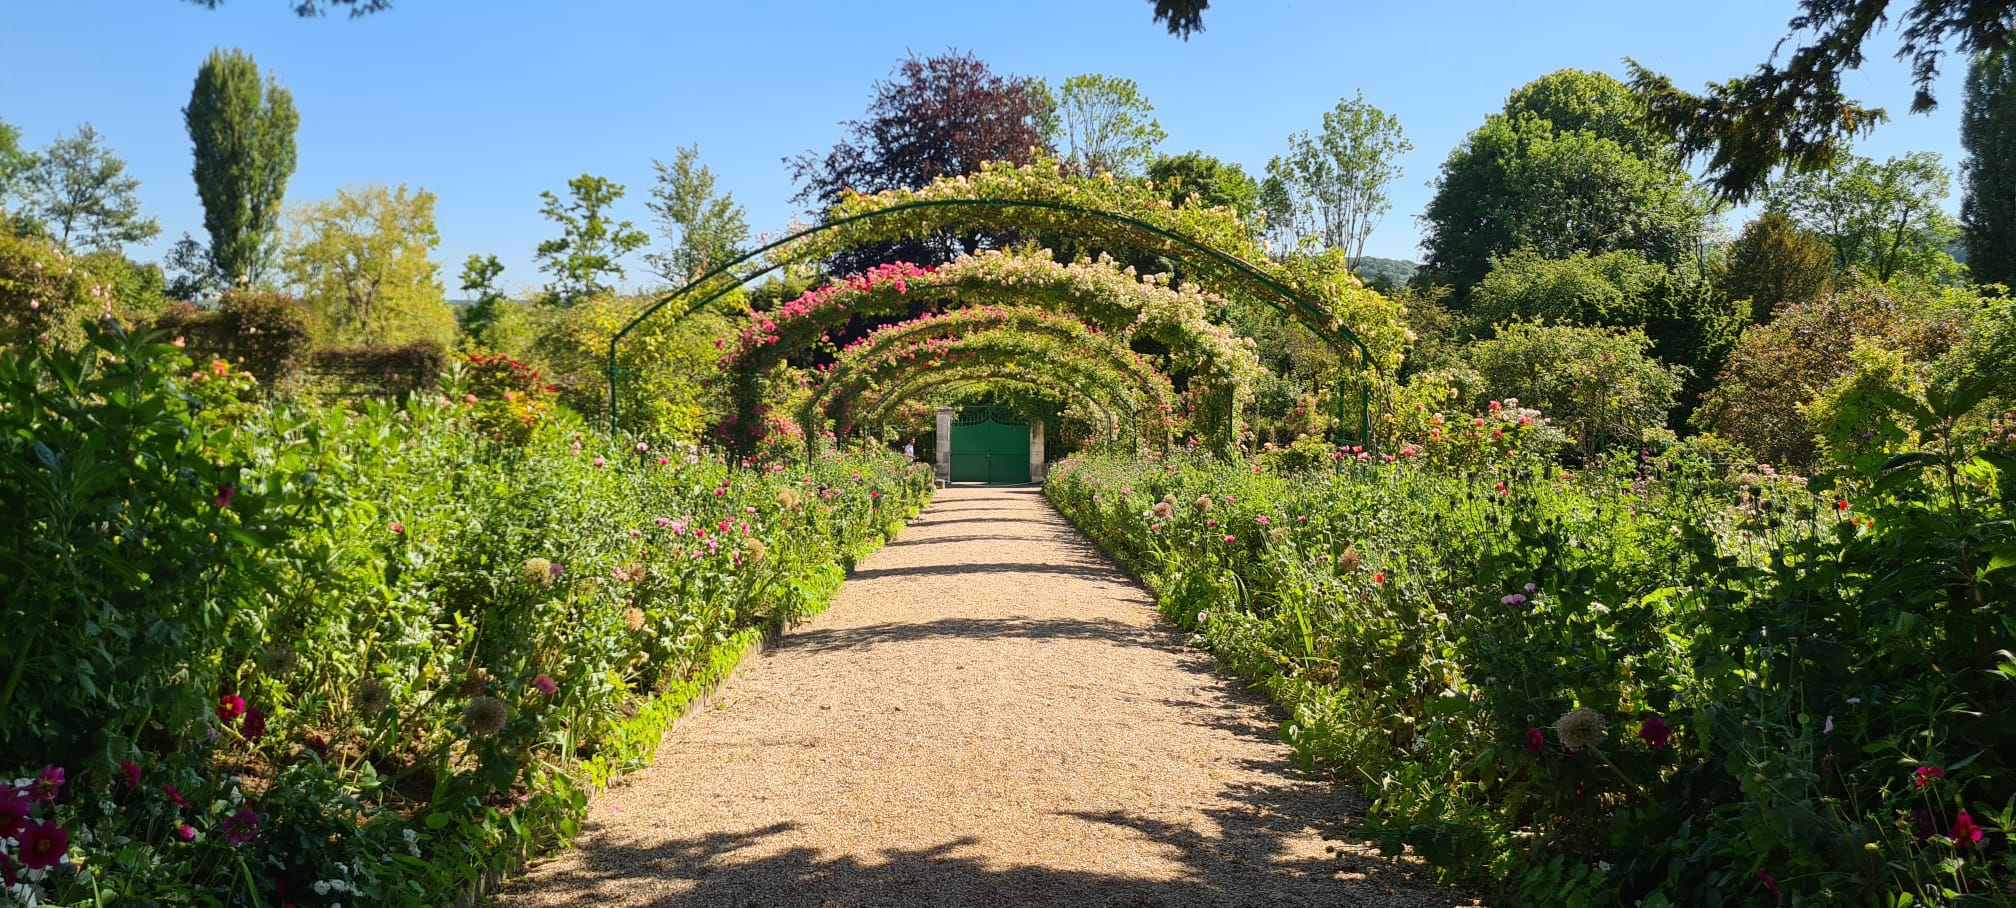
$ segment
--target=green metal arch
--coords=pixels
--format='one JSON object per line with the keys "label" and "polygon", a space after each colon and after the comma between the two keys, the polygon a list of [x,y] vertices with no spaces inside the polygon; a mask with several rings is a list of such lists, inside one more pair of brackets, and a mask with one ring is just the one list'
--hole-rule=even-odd
{"label": "green metal arch", "polygon": [[[1052,366],[1051,370],[1032,370],[1030,375],[985,375],[998,380],[1019,380],[1032,386],[1041,384],[1034,377],[1040,375],[1053,378],[1057,385],[1053,390],[1061,396],[1079,396],[1086,400],[1100,400],[1116,409],[1106,415],[1117,422],[1117,411],[1139,409],[1155,389],[1146,386],[1157,379],[1161,379],[1163,392],[1168,391],[1166,379],[1154,373],[1143,375],[1124,370],[1113,373],[1110,377],[1099,375],[1095,369],[1075,363],[1067,367]],[[930,368],[900,368],[892,373],[873,372],[860,375],[856,381],[871,378],[892,378],[897,380],[891,391],[929,386],[936,369],[941,374],[948,369],[960,377],[972,378],[988,369],[1001,367],[975,363],[950,363]],[[865,394],[854,399],[882,400],[886,395]],[[873,412],[875,405],[871,404],[859,412]],[[857,405],[849,403],[850,411]],[[1134,418],[1138,425],[1138,414]]]}
{"label": "green metal arch", "polygon": [[1106,400],[1083,389],[1063,383],[1052,386],[1032,377],[997,375],[969,375],[945,376],[917,375],[891,389],[863,410],[864,420],[881,420],[891,407],[937,389],[965,384],[983,384],[987,382],[999,382],[1033,388],[1085,406],[1104,421],[1109,429],[1117,432],[1121,425],[1120,414],[1107,408],[1123,402]]}
{"label": "green metal arch", "polygon": [[[1098,218],[1146,232],[1178,244],[1249,277],[1289,301],[1306,325],[1313,319],[1331,331],[1331,315],[1247,261],[1147,221],[1108,211],[1056,202],[1006,199],[944,199],[909,202],[845,217],[803,229],[723,263],[660,298],[623,326],[610,340],[608,359],[611,430],[615,430],[618,414],[618,384],[621,373],[617,366],[617,346],[636,326],[672,302],[721,277],[733,275],[736,268],[799,239],[858,222],[921,209],[954,208],[1030,208]],[[682,319],[749,281],[782,267],[786,263],[780,260],[743,276],[685,307],[677,316]],[[1361,338],[1340,322],[1333,329],[1355,346],[1365,371],[1377,368]],[[1370,384],[1360,391],[1360,440],[1370,446]],[[1343,396],[1339,394],[1337,419],[1341,428],[1345,414]]]}

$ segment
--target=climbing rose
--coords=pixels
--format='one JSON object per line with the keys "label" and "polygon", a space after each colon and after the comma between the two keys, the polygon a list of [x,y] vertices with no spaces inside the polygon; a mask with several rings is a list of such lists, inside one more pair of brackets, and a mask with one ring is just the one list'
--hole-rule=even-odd
{"label": "climbing rose", "polygon": [[128,789],[136,789],[140,786],[141,778],[141,769],[133,760],[123,758],[117,763]]}
{"label": "climbing rose", "polygon": [[1984,834],[1983,830],[1973,822],[1969,813],[1961,810],[1957,815],[1950,837],[1963,847],[1982,841]]}
{"label": "climbing rose", "polygon": [[58,767],[45,765],[39,775],[30,785],[28,794],[31,800],[39,802],[54,801],[65,781],[65,769]]}
{"label": "climbing rose", "polygon": [[29,826],[19,835],[19,855],[25,867],[31,870],[45,870],[56,866],[67,852],[70,834],[51,821]]}
{"label": "climbing rose", "polygon": [[1667,722],[1659,717],[1655,716],[1642,723],[1637,735],[1642,740],[1652,749],[1660,749],[1668,745],[1671,734],[1671,729]]}
{"label": "climbing rose", "polygon": [[1545,741],[1545,736],[1539,728],[1529,728],[1526,734],[1526,749],[1531,753],[1537,755],[1544,751]]}
{"label": "climbing rose", "polygon": [[1945,774],[1945,770],[1940,766],[1919,766],[1914,773],[1914,785],[1918,787],[1924,787],[1930,784],[1935,779],[1942,778]]}

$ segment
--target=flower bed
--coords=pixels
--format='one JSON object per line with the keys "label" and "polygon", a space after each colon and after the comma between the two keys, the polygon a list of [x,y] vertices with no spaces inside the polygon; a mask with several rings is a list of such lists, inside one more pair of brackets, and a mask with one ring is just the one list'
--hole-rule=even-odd
{"label": "flower bed", "polygon": [[73,904],[441,905],[576,833],[591,789],[648,760],[666,727],[765,633],[822,609],[853,561],[929,500],[929,471],[875,450],[800,462],[729,463],[697,450],[599,434],[544,403],[544,385],[480,363],[450,395],[350,411],[248,406],[252,381],[223,363],[196,370],[173,347],[98,329],[84,352],[0,356],[0,627],[0,873],[13,901]]}
{"label": "flower bed", "polygon": [[[1335,451],[1332,470],[1289,472],[1290,451],[1253,465],[1210,460],[1079,457],[1053,468],[1045,493],[1065,515],[1156,589],[1162,610],[1234,670],[1260,681],[1292,715],[1282,732],[1304,760],[1360,785],[1373,800],[1359,834],[1395,851],[1408,847],[1453,878],[1495,889],[1503,902],[1535,905],[2010,904],[2016,872],[2016,721],[2016,577],[2009,460],[1952,453],[1894,465],[1886,476],[1842,481],[1864,495],[1819,498],[1798,479],[1765,470],[1726,476],[1683,447],[1573,474],[1513,445],[1463,458],[1440,436],[1389,458]],[[1496,442],[1497,409],[1472,421],[1477,445]]]}

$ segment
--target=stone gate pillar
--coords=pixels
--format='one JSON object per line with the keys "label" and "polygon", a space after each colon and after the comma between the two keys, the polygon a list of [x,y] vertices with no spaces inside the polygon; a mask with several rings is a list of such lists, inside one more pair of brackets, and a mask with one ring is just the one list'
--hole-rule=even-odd
{"label": "stone gate pillar", "polygon": [[935,465],[938,480],[941,485],[949,483],[951,475],[951,462],[952,426],[954,409],[950,407],[938,407],[936,412]]}
{"label": "stone gate pillar", "polygon": [[1032,481],[1039,483],[1044,481],[1045,456],[1044,423],[1040,417],[1031,417],[1029,421],[1030,439],[1030,476]]}

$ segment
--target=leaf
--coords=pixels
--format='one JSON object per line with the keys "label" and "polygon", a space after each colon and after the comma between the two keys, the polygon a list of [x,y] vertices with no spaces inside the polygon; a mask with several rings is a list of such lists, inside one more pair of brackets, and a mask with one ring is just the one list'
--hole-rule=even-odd
{"label": "leaf", "polygon": [[1910,452],[1894,456],[1882,464],[1881,471],[1887,473],[1909,466],[1922,465],[1934,462],[1934,458],[1924,452]]}

